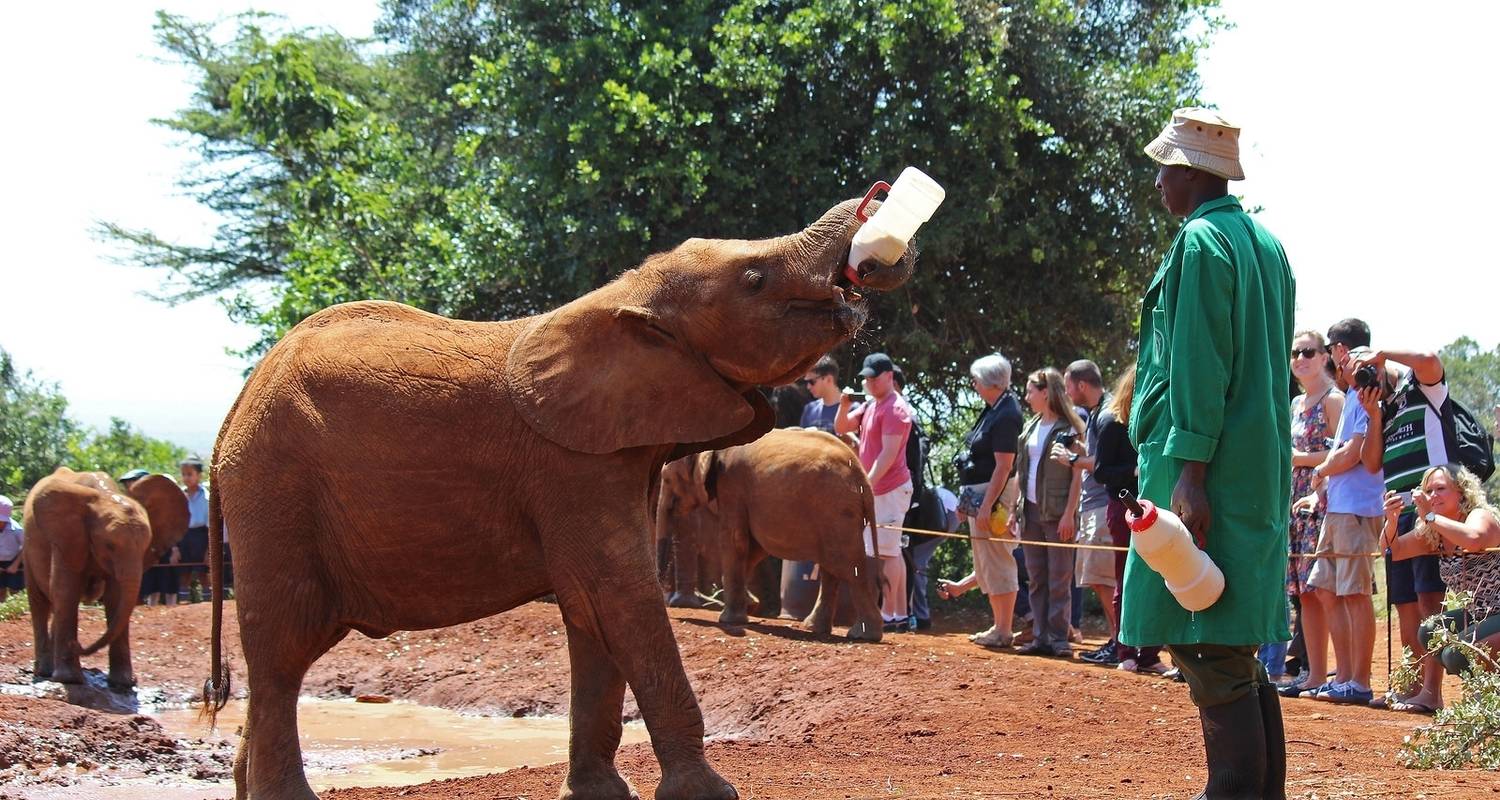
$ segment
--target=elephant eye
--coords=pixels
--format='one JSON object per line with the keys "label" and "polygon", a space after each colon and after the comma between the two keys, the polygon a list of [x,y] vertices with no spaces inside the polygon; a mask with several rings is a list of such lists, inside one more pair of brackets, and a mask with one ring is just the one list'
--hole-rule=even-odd
{"label": "elephant eye", "polygon": [[743,281],[747,289],[753,293],[758,292],[763,288],[765,280],[765,274],[756,269],[750,269],[745,272],[743,276]]}

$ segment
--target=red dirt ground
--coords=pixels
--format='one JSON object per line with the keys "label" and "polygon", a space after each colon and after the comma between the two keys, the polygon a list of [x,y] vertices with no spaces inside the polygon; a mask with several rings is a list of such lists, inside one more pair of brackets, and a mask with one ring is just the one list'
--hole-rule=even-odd
{"label": "red dirt ground", "polygon": [[[1190,798],[1202,787],[1205,771],[1196,717],[1184,685],[1081,664],[983,650],[966,641],[960,619],[950,619],[948,632],[892,635],[879,645],[853,645],[811,636],[789,622],[769,620],[734,629],[720,628],[711,612],[672,610],[673,626],[710,733],[708,758],[745,798],[950,797],[1017,798]],[[565,713],[568,699],[568,666],[557,608],[537,602],[485,621],[434,631],[400,633],[381,641],[352,635],[312,667],[303,693],[323,697],[376,694],[459,710],[516,715]],[[1289,751],[1289,798],[1500,798],[1500,776],[1483,772],[1419,772],[1396,767],[1393,754],[1403,738],[1422,718],[1308,701],[1286,701],[1284,707]],[[94,764],[156,758],[152,769],[202,772],[205,761],[188,759],[149,719],[98,714],[54,701],[0,695],[0,762],[10,758],[12,770],[39,768],[62,752],[76,752]],[[138,681],[176,699],[190,696],[206,675],[209,607],[140,608],[132,628]],[[555,765],[410,787],[330,790],[324,796],[338,800],[554,798],[566,768]],[[0,684],[30,681],[31,633],[28,619],[0,623]],[[648,745],[622,747],[618,762],[622,773],[648,798],[660,774]],[[80,638],[89,639],[104,627],[100,611],[86,608]],[[231,606],[226,641],[237,647]],[[88,667],[104,668],[101,654],[84,661]],[[236,664],[236,689],[244,688],[243,668]],[[223,754],[212,753],[211,766],[222,765]]]}

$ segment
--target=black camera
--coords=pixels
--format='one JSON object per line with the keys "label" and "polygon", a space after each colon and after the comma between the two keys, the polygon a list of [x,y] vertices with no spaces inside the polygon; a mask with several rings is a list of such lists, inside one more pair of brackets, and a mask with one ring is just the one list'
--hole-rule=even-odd
{"label": "black camera", "polygon": [[1370,387],[1376,384],[1377,380],[1377,367],[1374,365],[1366,365],[1355,370],[1354,375],[1354,382],[1357,387],[1362,389]]}
{"label": "black camera", "polygon": [[1066,448],[1071,448],[1075,443],[1077,435],[1075,431],[1067,431],[1059,433],[1056,437],[1056,442]]}

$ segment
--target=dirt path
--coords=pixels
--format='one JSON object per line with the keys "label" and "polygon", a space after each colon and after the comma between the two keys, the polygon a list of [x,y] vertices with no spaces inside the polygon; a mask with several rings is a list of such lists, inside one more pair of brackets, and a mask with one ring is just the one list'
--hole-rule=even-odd
{"label": "dirt path", "polygon": [[[962,631],[894,635],[875,646],[821,640],[779,620],[726,631],[708,612],[672,610],[675,632],[710,731],[709,758],[746,798],[912,797],[1190,798],[1201,788],[1205,772],[1195,712],[1183,685],[1086,665],[986,651],[967,643]],[[378,642],[353,634],[312,668],[303,693],[323,697],[377,694],[460,710],[517,715],[566,713],[569,670],[557,608],[539,602],[478,623],[432,631],[400,633]],[[1500,798],[1500,776],[1479,772],[1415,772],[1394,766],[1394,751],[1420,718],[1308,701],[1285,702],[1291,798]],[[0,696],[0,754],[10,742],[45,739],[66,720],[74,720],[67,732],[93,763],[156,747],[165,769],[210,770],[223,754],[188,765],[146,720],[94,714],[52,701]],[[178,699],[190,696],[206,675],[208,606],[140,609],[133,627],[137,680]],[[565,767],[556,765],[402,788],[329,791],[338,800],[385,798],[548,798],[556,795]],[[25,619],[0,624],[0,684],[30,681],[30,626]],[[649,797],[659,774],[648,746],[622,748],[618,765],[643,796]],[[83,639],[104,626],[101,613],[85,612]],[[237,663],[234,686],[243,691],[245,675]],[[103,668],[102,653],[84,664]]]}

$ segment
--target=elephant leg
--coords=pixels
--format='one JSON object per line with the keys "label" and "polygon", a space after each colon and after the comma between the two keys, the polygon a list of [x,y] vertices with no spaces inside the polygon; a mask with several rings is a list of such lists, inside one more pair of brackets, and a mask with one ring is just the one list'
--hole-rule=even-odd
{"label": "elephant leg", "polygon": [[827,636],[832,630],[832,620],[836,609],[841,582],[829,571],[820,567],[818,571],[819,577],[819,590],[813,609],[805,621],[806,626],[814,633]]}
{"label": "elephant leg", "polygon": [[623,698],[626,685],[625,678],[598,639],[570,622],[568,608],[563,606],[563,616],[567,631],[571,676],[569,751],[569,770],[560,800],[581,800],[585,798],[628,798],[638,800],[639,796],[615,769],[614,760],[622,735]]}
{"label": "elephant leg", "polygon": [[80,660],[81,648],[78,642],[78,612],[82,589],[81,566],[79,570],[70,569],[62,563],[62,559],[54,559],[48,583],[52,602],[52,615],[50,635],[52,658],[51,679],[61,683],[77,684],[84,682]]}
{"label": "elephant leg", "polygon": [[[314,800],[315,796],[305,778],[297,729],[296,704],[303,677],[312,663],[347,634],[348,629],[330,621],[332,616],[323,598],[308,596],[316,582],[309,578],[302,587],[259,586],[270,591],[243,594],[237,610],[241,625],[240,633],[247,674],[249,695],[244,728],[235,762],[236,794],[237,800]],[[275,605],[247,602],[253,597],[264,597]]]}
{"label": "elephant leg", "polygon": [[668,604],[674,607],[701,608],[704,604],[697,594],[698,572],[698,548],[682,532],[674,534],[671,541],[673,555],[674,589]]}
{"label": "elephant leg", "polygon": [[750,574],[750,543],[748,533],[741,528],[730,528],[726,522],[724,542],[724,608],[718,621],[725,624],[744,624],[748,622],[748,593],[747,580]]}
{"label": "elephant leg", "polygon": [[847,633],[848,639],[877,642],[882,640],[883,618],[881,614],[878,581],[880,566],[878,558],[861,555],[854,560],[855,565],[852,569],[846,566],[841,569],[836,563],[832,570],[824,569],[824,573],[831,573],[852,591],[856,620]]}
{"label": "elephant leg", "polygon": [[[548,572],[565,619],[569,624],[570,649],[574,640],[584,642],[584,649],[572,653],[575,694],[581,692],[585,702],[570,709],[572,730],[585,729],[586,753],[570,752],[570,774],[579,770],[580,782],[599,774],[599,765],[607,752],[611,761],[618,736],[620,693],[617,674],[631,686],[663,774],[655,795],[656,800],[732,800],[738,793],[706,762],[703,745],[704,725],[701,711],[684,669],[663,600],[655,582],[649,545],[635,542],[642,525],[600,531],[597,517],[563,521],[556,539],[566,541],[573,531],[593,527],[595,545],[585,549],[568,547],[548,556]],[[579,682],[601,682],[580,688]],[[610,784],[605,789],[618,791],[618,785]],[[584,796],[575,787],[574,797]],[[544,531],[544,542],[552,538]]]}
{"label": "elephant leg", "polygon": [[114,688],[127,689],[135,686],[130,645],[129,617],[134,607],[134,597],[122,597],[122,588],[117,582],[109,581],[104,599],[104,604],[107,622],[112,628],[116,617],[122,614],[126,616],[123,626],[118,635],[110,643],[108,649],[109,670],[108,685]]}
{"label": "elephant leg", "polygon": [[33,675],[34,679],[50,679],[54,670],[54,655],[52,641],[49,631],[49,622],[51,618],[51,603],[48,597],[34,581],[29,580],[26,587],[29,611],[33,628],[34,660]]}

